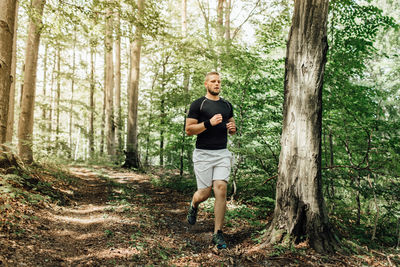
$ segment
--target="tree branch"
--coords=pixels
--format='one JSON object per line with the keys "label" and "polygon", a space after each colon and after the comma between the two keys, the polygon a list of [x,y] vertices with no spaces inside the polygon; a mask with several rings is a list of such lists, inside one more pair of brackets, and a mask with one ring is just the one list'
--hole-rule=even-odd
{"label": "tree branch", "polygon": [[242,27],[254,14],[254,12],[258,6],[260,2],[260,0],[258,0],[254,7],[251,11],[247,17],[235,30],[231,39],[233,40],[236,36],[239,31],[240,31]]}

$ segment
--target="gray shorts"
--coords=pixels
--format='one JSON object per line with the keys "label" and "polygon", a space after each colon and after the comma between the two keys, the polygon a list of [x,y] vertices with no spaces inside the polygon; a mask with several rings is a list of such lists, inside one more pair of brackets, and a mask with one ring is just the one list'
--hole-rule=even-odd
{"label": "gray shorts", "polygon": [[196,148],[193,153],[194,172],[196,176],[197,188],[202,189],[212,186],[212,182],[215,180],[223,180],[228,182],[231,168],[233,160],[233,156],[231,152],[227,149],[212,150],[198,149]]}

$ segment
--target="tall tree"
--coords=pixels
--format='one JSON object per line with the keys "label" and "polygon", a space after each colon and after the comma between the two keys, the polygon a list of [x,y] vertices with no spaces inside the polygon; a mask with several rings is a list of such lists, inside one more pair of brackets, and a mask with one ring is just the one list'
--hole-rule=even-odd
{"label": "tall tree", "polygon": [[278,179],[276,189],[276,201],[273,220],[268,231],[268,243],[274,243],[289,240],[299,242],[307,238],[311,246],[319,252],[334,250],[336,244],[333,233],[330,227],[322,193],[321,168],[321,137],[322,115],[322,92],[324,68],[328,46],[327,41],[327,20],[329,0],[305,0],[296,2],[287,47],[285,67],[284,99],[283,114],[283,126],[281,140],[281,152],[279,162]]}
{"label": "tall tree", "polygon": [[16,36],[14,36],[15,12],[16,8],[16,1],[10,0],[0,2],[0,144],[4,143],[6,139],[9,106],[10,88],[13,81],[12,73],[12,69],[13,41]]}
{"label": "tall tree", "polygon": [[[114,112],[114,94],[113,59],[113,14],[111,6],[108,6],[106,14],[106,21],[105,44],[105,89],[106,129],[106,139],[107,151],[108,155],[115,155],[115,135]],[[113,3],[110,0],[109,3]]]}
{"label": "tall tree", "polygon": [[18,0],[14,2],[16,2],[15,13],[14,34],[13,41],[12,56],[11,71],[11,75],[13,78],[13,80],[10,88],[9,101],[8,119],[7,124],[6,138],[6,142],[12,142],[13,133],[14,129],[14,121],[15,99],[16,78],[16,74],[17,48],[17,37],[18,19],[18,15],[19,1]]}
{"label": "tall tree", "polygon": [[74,31],[73,48],[72,63],[71,90],[70,106],[69,117],[69,150],[70,148],[69,156],[71,159],[73,152],[74,148],[73,147],[73,139],[72,135],[73,129],[73,120],[74,100],[75,79],[76,65],[76,47],[77,37],[76,26],[74,26]]}
{"label": "tall tree", "polygon": [[55,144],[57,148],[59,146],[60,128],[60,117],[61,109],[60,105],[61,97],[61,46],[62,45],[58,44],[57,49],[57,72],[56,77],[57,81],[56,94],[55,105],[56,103],[56,135]]}
{"label": "tall tree", "polygon": [[138,143],[137,127],[138,121],[138,97],[139,89],[140,67],[140,61],[142,41],[142,36],[143,26],[142,24],[144,12],[144,0],[137,0],[138,16],[138,21],[135,32],[134,39],[131,43],[130,48],[130,67],[128,95],[128,113],[127,140],[126,159],[123,167],[131,168],[130,167],[136,168],[140,168],[140,163]]}
{"label": "tall tree", "polygon": [[45,3],[45,0],[32,0],[31,5],[31,10],[32,10],[29,23],[28,35],[27,39],[25,61],[25,70],[22,96],[21,107],[18,125],[18,144],[19,154],[22,159],[28,163],[34,162],[33,161],[32,140],[34,116],[35,93],[36,89],[36,77],[38,54],[43,11]]}
{"label": "tall tree", "polygon": [[[184,76],[183,80],[184,96],[184,106],[185,104],[184,111],[183,126],[181,135],[182,135],[181,143],[180,160],[180,176],[183,176],[184,166],[184,160],[185,140],[186,134],[185,130],[186,126],[186,120],[187,106],[189,101],[188,99],[190,74],[188,68],[188,66],[184,66]],[[186,39],[187,37],[187,0],[182,0],[181,7],[181,25],[182,37]]]}
{"label": "tall tree", "polygon": [[218,36],[220,39],[221,41],[224,37],[224,19],[223,21],[224,15],[224,8],[225,0],[218,0],[217,11],[217,28]]}
{"label": "tall tree", "polygon": [[119,154],[123,150],[122,133],[122,127],[123,123],[122,120],[121,97],[121,40],[120,11],[118,10],[115,15],[115,23],[116,21],[115,29],[116,33],[115,44],[115,101],[116,117],[117,115],[116,121],[116,125],[115,132],[117,144],[116,146]]}
{"label": "tall tree", "polygon": [[226,0],[225,3],[226,7],[225,5],[225,40],[228,41],[231,39],[231,32],[230,34],[231,28],[230,16],[231,12],[231,0]]}

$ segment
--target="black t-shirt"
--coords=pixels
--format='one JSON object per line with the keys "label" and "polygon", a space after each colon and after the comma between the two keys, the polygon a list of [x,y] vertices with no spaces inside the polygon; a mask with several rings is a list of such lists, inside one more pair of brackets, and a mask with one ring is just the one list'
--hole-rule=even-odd
{"label": "black t-shirt", "polygon": [[210,127],[198,135],[196,143],[196,148],[201,149],[207,149],[212,150],[223,149],[227,147],[227,130],[226,125],[229,119],[233,117],[233,108],[231,104],[227,101],[221,98],[217,101],[211,100],[203,96],[192,103],[189,110],[188,114],[188,118],[197,119],[199,123],[203,122],[212,118],[216,114],[222,114],[223,120],[220,124]]}

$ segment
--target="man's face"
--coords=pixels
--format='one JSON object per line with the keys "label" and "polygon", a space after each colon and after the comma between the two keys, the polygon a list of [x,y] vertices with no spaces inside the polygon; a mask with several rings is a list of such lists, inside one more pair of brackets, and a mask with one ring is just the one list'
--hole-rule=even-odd
{"label": "man's face", "polygon": [[219,75],[210,75],[206,81],[205,82],[205,86],[210,94],[215,96],[219,95],[221,87],[221,81]]}

